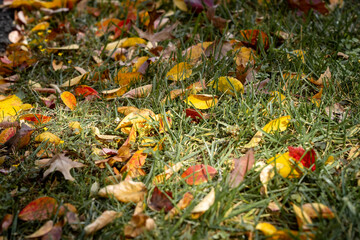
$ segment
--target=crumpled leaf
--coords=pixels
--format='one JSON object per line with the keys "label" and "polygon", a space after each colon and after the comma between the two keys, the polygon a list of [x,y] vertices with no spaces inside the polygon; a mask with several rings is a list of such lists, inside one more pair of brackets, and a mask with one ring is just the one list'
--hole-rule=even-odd
{"label": "crumpled leaf", "polygon": [[115,129],[116,130],[120,128],[129,127],[137,123],[144,123],[150,120],[155,118],[155,113],[149,109],[141,109],[138,111],[134,111],[130,113],[123,119],[122,120]]}
{"label": "crumpled leaf", "polygon": [[152,194],[150,200],[149,198],[148,204],[149,208],[150,208],[155,211],[161,211],[163,208],[166,214],[168,212],[173,208],[173,205],[169,198],[173,198],[172,196],[172,192],[168,191],[163,192],[159,190],[157,186],[155,186],[155,188]]}
{"label": "crumpled leaf", "polygon": [[235,92],[238,93],[244,93],[244,87],[242,83],[238,80],[235,78],[225,76],[227,77],[219,77],[218,81],[216,81],[214,80],[209,83],[208,86],[212,86],[215,89],[217,89],[222,92],[227,93],[233,96],[235,96]]}
{"label": "crumpled leaf", "polygon": [[183,101],[186,103],[195,107],[195,108],[202,109],[207,109],[212,107],[216,105],[218,102],[217,96],[204,94],[197,94],[195,95],[190,95]]}
{"label": "crumpled leaf", "polygon": [[56,212],[58,208],[58,205],[57,200],[51,197],[41,197],[29,203],[26,207],[21,210],[18,216],[21,220],[25,221],[44,220],[51,218]]}
{"label": "crumpled leaf", "polygon": [[38,142],[42,142],[47,141],[48,143],[52,143],[56,145],[61,143],[61,139],[55,135],[47,131],[44,132],[35,137],[35,141]]}
{"label": "crumpled leaf", "polygon": [[125,203],[129,202],[133,202],[136,203],[144,200],[144,198],[147,192],[146,186],[141,182],[135,182],[131,180],[127,180],[123,181],[118,184],[113,185],[109,185],[101,189],[100,189],[98,194],[103,197],[114,197],[118,200]]}
{"label": "crumpled leaf", "polygon": [[185,182],[190,185],[198,185],[207,182],[213,178],[217,173],[216,169],[210,166],[202,164],[191,166],[181,175],[181,178],[185,179]]}
{"label": "crumpled leaf", "polygon": [[144,176],[145,174],[144,170],[141,169],[141,168],[145,163],[145,161],[147,157],[147,153],[142,152],[145,150],[137,150],[127,163],[123,167],[120,171],[120,173],[128,172],[128,176],[126,177],[135,178],[139,176]]}
{"label": "crumpled leaf", "polygon": [[53,222],[54,221],[50,220],[48,221],[41,227],[36,231],[30,235],[24,237],[27,239],[30,238],[38,238],[43,236],[49,232],[50,232],[53,227]]}
{"label": "crumpled leaf", "polygon": [[193,196],[190,192],[186,192],[183,197],[177,204],[176,206],[171,209],[165,217],[165,220],[173,218],[175,215],[179,214],[180,211],[184,209],[188,206],[189,206],[194,197]]}
{"label": "crumpled leaf", "polygon": [[181,62],[177,64],[167,72],[166,76],[169,80],[176,81],[182,81],[190,77],[192,73],[192,66],[189,64],[185,62]]}
{"label": "crumpled leaf", "polygon": [[191,212],[191,216],[193,219],[197,219],[202,215],[214,204],[215,200],[215,192],[214,188],[211,188],[211,190],[194,208]]}
{"label": "crumpled leaf", "polygon": [[87,166],[81,163],[72,161],[71,159],[65,156],[65,154],[59,153],[61,154],[57,154],[44,166],[49,166],[49,167],[44,173],[44,178],[51,173],[55,171],[57,171],[61,172],[66,180],[74,181],[75,180],[70,173],[71,168],[78,168]]}
{"label": "crumpled leaf", "polygon": [[129,224],[124,227],[124,235],[128,238],[134,238],[141,235],[144,231],[150,231],[156,228],[156,225],[154,220],[148,216],[142,213],[138,213],[140,214],[133,215],[131,220]]}
{"label": "crumpled leaf", "polygon": [[252,168],[255,162],[254,151],[252,148],[247,151],[245,155],[238,159],[236,158],[233,159],[235,163],[235,167],[234,168],[230,173],[230,178],[229,183],[230,187],[234,188],[238,186],[242,182],[244,178],[246,173]]}
{"label": "crumpled leaf", "polygon": [[94,234],[96,232],[107,225],[112,222],[117,218],[119,218],[122,214],[122,213],[110,210],[106,210],[93,222],[85,227],[84,230],[86,235]]}
{"label": "crumpled leaf", "polygon": [[76,106],[77,103],[76,100],[75,96],[71,93],[67,91],[66,91],[61,94],[61,98],[65,105],[71,109],[72,110],[74,110]]}

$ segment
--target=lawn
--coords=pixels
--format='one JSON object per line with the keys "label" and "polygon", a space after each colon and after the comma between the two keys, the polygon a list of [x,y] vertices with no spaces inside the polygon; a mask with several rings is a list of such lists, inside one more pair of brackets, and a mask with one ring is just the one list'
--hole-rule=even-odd
{"label": "lawn", "polygon": [[47,2],[14,0],[4,7],[15,8],[15,29],[9,36],[12,43],[0,58],[0,144],[1,148],[0,165],[0,239],[22,239],[26,237],[48,239],[123,239],[127,238],[152,239],[360,239],[360,132],[360,37],[359,0],[317,1],[312,5],[307,1],[242,1],[224,0],[215,5],[210,1],[161,0],[157,1],[56,0]]}

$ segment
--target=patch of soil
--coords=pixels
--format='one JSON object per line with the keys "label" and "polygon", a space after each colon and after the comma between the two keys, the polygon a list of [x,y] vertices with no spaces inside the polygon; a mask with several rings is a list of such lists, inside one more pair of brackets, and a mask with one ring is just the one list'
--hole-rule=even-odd
{"label": "patch of soil", "polygon": [[[12,31],[13,27],[14,10],[6,8],[2,8],[1,10],[0,8],[0,53],[4,52],[6,48],[6,47],[10,42],[8,39],[8,34]],[[0,4],[2,4],[4,0],[0,0]]]}

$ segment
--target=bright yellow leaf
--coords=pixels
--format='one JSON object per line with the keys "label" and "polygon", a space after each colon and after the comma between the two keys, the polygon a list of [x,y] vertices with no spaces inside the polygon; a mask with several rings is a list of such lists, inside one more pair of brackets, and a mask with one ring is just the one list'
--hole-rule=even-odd
{"label": "bright yellow leaf", "polygon": [[269,103],[283,103],[284,100],[285,102],[286,97],[284,95],[277,91],[273,91],[272,93],[271,91],[271,96],[273,96],[269,99]]}
{"label": "bright yellow leaf", "polygon": [[301,163],[294,165],[295,160],[290,157],[289,152],[287,152],[283,154],[278,154],[274,157],[271,158],[267,160],[267,163],[271,164],[276,167],[277,170],[280,175],[285,178],[296,178],[300,177],[302,173],[296,170],[298,169],[302,169],[303,167]]}
{"label": "bright yellow leaf", "polygon": [[255,62],[255,58],[256,54],[255,53],[251,48],[241,47],[237,50],[236,48],[237,53],[235,57],[236,65],[238,66],[240,65],[245,66],[249,63],[254,64]]}
{"label": "bright yellow leaf", "polygon": [[38,24],[30,30],[33,32],[38,31],[43,31],[47,29],[50,25],[48,22],[42,22]]}
{"label": "bright yellow leaf", "polygon": [[37,136],[35,139],[36,142],[40,142],[49,141],[47,142],[52,143],[56,145],[60,143],[61,141],[61,139],[55,135],[51,133],[46,131],[47,132],[44,132]]}
{"label": "bright yellow leaf", "polygon": [[203,94],[199,94],[195,95],[190,95],[183,101],[186,103],[195,107],[195,108],[202,109],[206,109],[210,108],[214,106],[218,103],[218,100],[216,96]]}
{"label": "bright yellow leaf", "polygon": [[267,132],[268,133],[276,132],[277,131],[281,132],[286,130],[291,118],[290,116],[284,116],[279,118],[278,118],[271,121],[263,127],[263,131]]}
{"label": "bright yellow leaf", "polygon": [[227,76],[225,77],[219,77],[218,82],[212,81],[207,85],[209,86],[213,86],[214,89],[218,88],[218,90],[223,91],[221,92],[227,93],[233,96],[235,96],[235,92],[242,93],[244,93],[244,88],[242,83],[237,79],[233,77],[229,77]]}
{"label": "bright yellow leaf", "polygon": [[260,223],[256,225],[256,229],[259,230],[266,236],[274,235],[275,234],[277,230],[276,227],[269,223],[263,222],[264,223]]}
{"label": "bright yellow leaf", "polygon": [[144,44],[148,43],[144,39],[136,37],[132,37],[134,38],[126,38],[110,43],[106,46],[105,50],[109,51],[113,50],[117,48],[125,48],[135,46],[139,44]]}
{"label": "bright yellow leaf", "polygon": [[184,0],[173,0],[173,1],[176,6],[177,7],[181,10],[187,12],[188,10],[187,6]]}
{"label": "bright yellow leaf", "polygon": [[13,117],[17,115],[17,113],[23,110],[27,110],[32,108],[33,107],[29,104],[23,104],[20,98],[19,98],[15,95],[11,95],[6,97],[5,98],[0,100],[0,122],[1,122],[8,118],[13,119]]}
{"label": "bright yellow leaf", "polygon": [[192,66],[189,64],[185,62],[181,62],[174,66],[166,75],[166,78],[167,76],[169,80],[177,81],[181,81],[191,76],[192,72]]}
{"label": "bright yellow leaf", "polygon": [[293,53],[292,54],[288,54],[287,57],[289,61],[291,61],[295,58],[293,58],[294,54],[298,59],[299,57],[304,64],[305,62],[305,57],[304,57],[306,53],[305,51],[301,50],[295,50],[291,52]]}
{"label": "bright yellow leaf", "polygon": [[147,61],[149,57],[145,56],[141,57],[139,57],[133,67],[133,72],[138,72],[141,66]]}

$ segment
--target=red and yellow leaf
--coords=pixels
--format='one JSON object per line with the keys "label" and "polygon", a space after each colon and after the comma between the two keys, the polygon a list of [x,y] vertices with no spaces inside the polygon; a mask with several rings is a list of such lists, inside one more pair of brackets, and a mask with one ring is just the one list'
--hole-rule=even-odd
{"label": "red and yellow leaf", "polygon": [[71,93],[67,91],[66,91],[61,94],[61,98],[65,105],[71,109],[72,110],[74,110],[76,106],[77,103],[76,100],[75,96]]}

